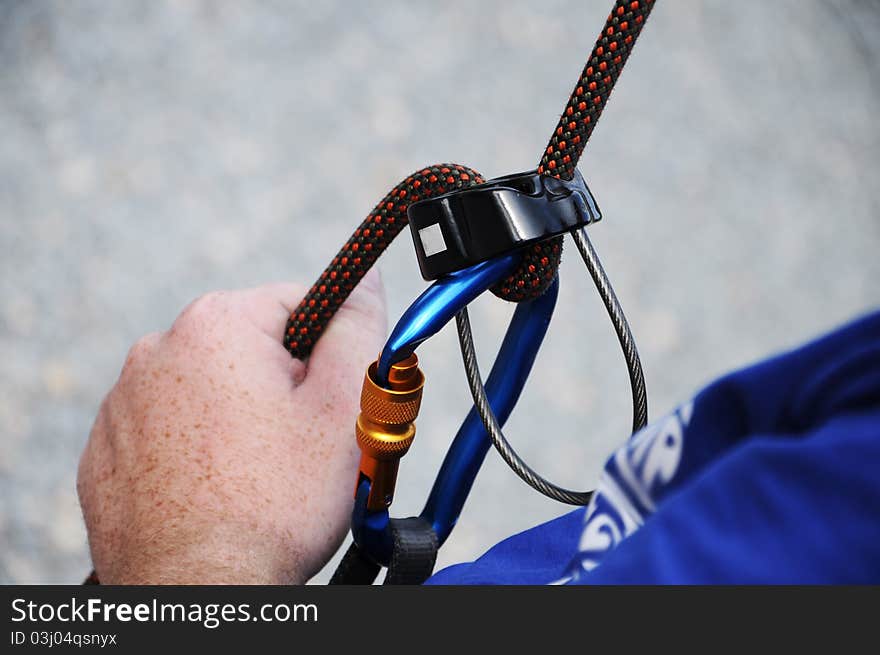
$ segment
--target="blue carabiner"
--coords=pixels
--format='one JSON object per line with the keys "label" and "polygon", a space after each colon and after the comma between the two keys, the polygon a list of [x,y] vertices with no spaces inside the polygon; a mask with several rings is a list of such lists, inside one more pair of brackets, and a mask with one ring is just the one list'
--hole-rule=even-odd
{"label": "blue carabiner", "polygon": [[377,376],[380,385],[386,386],[391,366],[411,355],[420,344],[438,332],[463,308],[495,283],[512,273],[519,261],[519,256],[508,254],[447,275],[434,283],[414,301],[401,317],[386,342],[378,361]]}
{"label": "blue carabiner", "polygon": [[[421,343],[435,334],[475,298],[514,270],[520,259],[516,254],[509,254],[450,274],[437,281],[415,300],[398,321],[380,355],[377,368],[377,381],[386,386],[392,365],[410,356]],[[538,298],[518,304],[486,384],[490,405],[502,426],[517,402],[550,322],[558,294],[558,275],[547,291]],[[446,540],[454,527],[491,443],[477,411],[472,408],[460,428],[445,458],[421,515],[434,529],[440,545]],[[365,554],[380,565],[387,566],[391,558],[393,544],[388,509],[368,510],[367,505],[371,481],[363,478],[357,487],[352,520],[352,533],[355,541]]]}

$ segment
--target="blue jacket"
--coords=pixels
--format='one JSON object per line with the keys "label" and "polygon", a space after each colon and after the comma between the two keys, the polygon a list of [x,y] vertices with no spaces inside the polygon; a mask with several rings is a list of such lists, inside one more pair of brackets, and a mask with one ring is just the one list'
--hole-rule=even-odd
{"label": "blue jacket", "polygon": [[669,414],[632,436],[607,462],[590,505],[505,540],[472,563],[454,565],[432,576],[428,584],[531,584],[560,583],[597,584],[780,583],[880,583],[880,311],[800,348],[723,377]]}

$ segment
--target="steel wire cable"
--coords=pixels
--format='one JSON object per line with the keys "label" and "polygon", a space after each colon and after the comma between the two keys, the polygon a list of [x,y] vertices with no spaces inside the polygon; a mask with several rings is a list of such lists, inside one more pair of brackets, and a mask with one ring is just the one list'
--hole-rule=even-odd
{"label": "steel wire cable", "polygon": [[[521,458],[505,437],[490,404],[482,380],[477,361],[467,309],[463,308],[456,316],[456,322],[461,353],[467,381],[475,406],[493,446],[512,471],[531,487],[540,493],[556,501],[572,505],[587,505],[592,497],[592,491],[579,492],[567,489],[553,483],[540,475]],[[598,257],[584,229],[571,231],[572,237],[594,282],[614,328],[628,369],[633,403],[632,432],[636,432],[647,424],[647,398],[643,372],[636,345],[624,313]]]}
{"label": "steel wire cable", "polygon": [[636,432],[647,424],[648,415],[646,386],[642,366],[634,338],[623,310],[585,229],[572,231],[571,235],[581,255],[612,322],[625,360],[630,381],[633,408],[632,433]]}
{"label": "steel wire cable", "polygon": [[[653,0],[630,1],[618,0],[612,10],[542,156],[537,170],[539,174],[570,180],[579,159],[653,5]],[[593,492],[576,492],[558,486],[539,475],[519,456],[506,439],[489,403],[478,368],[468,314],[466,308],[455,317],[467,381],[477,410],[493,446],[510,468],[524,481],[540,493],[557,501],[574,505],[586,505]],[[640,430],[647,422],[647,397],[643,371],[632,333],[622,307],[584,229],[570,232],[594,282],[617,335],[626,363],[630,382],[633,408],[632,431]],[[547,241],[561,247],[562,236]]]}

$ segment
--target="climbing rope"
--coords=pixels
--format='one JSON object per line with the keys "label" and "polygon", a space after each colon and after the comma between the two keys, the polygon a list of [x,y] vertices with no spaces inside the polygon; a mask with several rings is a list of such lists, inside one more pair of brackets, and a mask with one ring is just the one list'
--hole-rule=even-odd
{"label": "climbing rope", "polygon": [[[407,208],[411,203],[483,183],[485,178],[473,169],[457,164],[437,164],[418,170],[398,184],[379,202],[353,233],[289,317],[284,336],[284,345],[294,358],[306,359],[329,321],[357,284],[393,240],[407,224]],[[654,0],[617,0],[601,32],[536,169],[540,174],[570,180],[577,163],[654,4]],[[533,298],[543,293],[553,280],[561,260],[562,236],[525,248],[520,265],[511,275],[493,287],[491,292],[506,300],[517,302]]]}

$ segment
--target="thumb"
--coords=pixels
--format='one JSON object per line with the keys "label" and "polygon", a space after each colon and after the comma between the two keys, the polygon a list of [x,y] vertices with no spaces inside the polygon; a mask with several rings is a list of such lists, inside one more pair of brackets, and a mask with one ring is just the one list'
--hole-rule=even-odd
{"label": "thumb", "polygon": [[370,363],[377,358],[386,336],[387,322],[384,286],[378,268],[373,268],[365,275],[330,321],[324,333],[315,346],[308,363],[308,369],[303,386],[318,394],[325,394],[325,398],[336,391],[358,400],[363,374]]}

